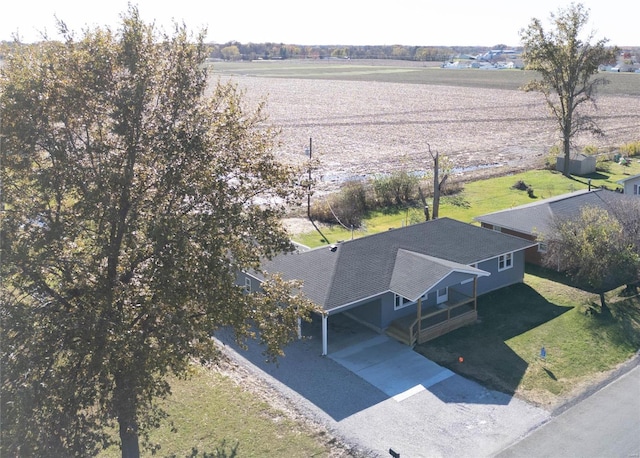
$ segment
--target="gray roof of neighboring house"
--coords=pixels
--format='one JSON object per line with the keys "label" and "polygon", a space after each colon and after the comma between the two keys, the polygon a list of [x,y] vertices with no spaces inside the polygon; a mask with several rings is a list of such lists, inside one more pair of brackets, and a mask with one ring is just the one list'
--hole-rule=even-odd
{"label": "gray roof of neighboring house", "polygon": [[548,232],[555,217],[570,218],[578,217],[583,208],[590,207],[611,208],[611,206],[629,197],[618,192],[601,189],[594,190],[583,190],[561,195],[512,208],[476,217],[476,221],[531,235],[544,234]]}
{"label": "gray roof of neighboring house", "polygon": [[[487,275],[484,271],[469,266],[510,252],[523,250],[532,244],[522,239],[447,218],[442,218],[339,243],[334,250],[326,246],[303,252],[284,254],[262,264],[265,273],[279,273],[286,279],[298,279],[303,281],[303,289],[307,297],[328,311],[333,310],[392,291],[413,301],[452,272],[465,272],[477,275]],[[263,280],[262,275],[253,273],[258,279]]]}
{"label": "gray roof of neighboring house", "polygon": [[627,177],[623,179],[617,181],[618,184],[623,184],[628,181],[632,181],[640,179],[640,173],[639,175],[635,175]]}

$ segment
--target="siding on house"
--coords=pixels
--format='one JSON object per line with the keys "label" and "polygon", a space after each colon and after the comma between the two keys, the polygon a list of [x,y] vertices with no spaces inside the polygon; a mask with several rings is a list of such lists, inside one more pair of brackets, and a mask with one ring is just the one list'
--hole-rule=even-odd
{"label": "siding on house", "polygon": [[530,247],[525,250],[525,262],[540,265],[542,264],[542,254],[537,243],[537,239],[536,235],[534,235],[493,225],[488,223],[482,222],[480,226],[490,229],[499,231],[503,233],[522,238],[537,244],[534,246]]}
{"label": "siding on house", "polygon": [[489,272],[490,276],[479,278],[477,286],[477,294],[482,295],[512,284],[523,282],[524,278],[525,266],[524,258],[525,254],[523,250],[512,252],[512,267],[499,272],[498,258],[493,258],[479,263],[477,267],[482,270]]}
{"label": "siding on house", "polygon": [[[384,329],[382,316],[383,304],[386,302],[390,302],[393,308],[393,294],[387,294],[383,296],[357,307],[349,309],[349,313],[355,317],[358,320],[368,325],[372,328],[379,332]],[[390,298],[386,296],[391,296]]]}
{"label": "siding on house", "polygon": [[640,175],[635,175],[619,181],[617,183],[623,185],[623,192],[625,195],[636,196],[640,197]]}
{"label": "siding on house", "polygon": [[[473,295],[473,281],[462,285],[461,283],[474,277],[457,272],[454,272],[431,288],[426,297],[422,299],[423,307],[432,305],[436,305],[436,290],[447,287],[456,290],[469,296]],[[388,293],[383,296],[381,304],[380,324],[380,329],[384,329],[390,325],[394,320],[408,316],[417,316],[417,302],[395,310],[395,295],[392,293]],[[480,277],[481,279],[486,277]]]}

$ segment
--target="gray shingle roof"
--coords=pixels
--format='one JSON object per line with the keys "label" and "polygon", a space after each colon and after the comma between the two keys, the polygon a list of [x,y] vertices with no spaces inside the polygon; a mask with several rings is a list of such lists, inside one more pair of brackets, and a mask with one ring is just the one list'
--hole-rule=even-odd
{"label": "gray shingle roof", "polygon": [[483,215],[475,218],[477,222],[485,223],[526,234],[535,235],[544,234],[548,232],[555,217],[570,218],[575,218],[579,216],[582,208],[591,207],[610,208],[610,206],[629,197],[617,192],[598,189],[590,191],[583,190],[561,195],[505,210]]}
{"label": "gray shingle roof", "polygon": [[416,301],[420,297],[427,291],[431,290],[440,280],[446,277],[453,272],[464,272],[480,276],[489,275],[485,271],[450,261],[443,260],[426,255],[403,249],[397,251],[395,266],[390,281],[389,290],[412,301]]}
{"label": "gray shingle roof", "polygon": [[[298,279],[303,281],[303,290],[309,298],[328,311],[396,289],[399,294],[412,300],[426,291],[425,285],[434,284],[454,270],[467,269],[472,264],[529,247],[531,243],[522,239],[447,218],[441,218],[340,243],[334,251],[325,246],[305,252],[284,254],[264,263],[263,270],[268,273],[279,273],[286,279]],[[409,264],[418,265],[421,268],[410,268]]]}

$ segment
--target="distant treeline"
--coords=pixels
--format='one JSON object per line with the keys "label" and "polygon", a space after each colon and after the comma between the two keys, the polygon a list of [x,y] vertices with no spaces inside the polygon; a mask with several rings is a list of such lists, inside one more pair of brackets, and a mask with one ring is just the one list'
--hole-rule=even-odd
{"label": "distant treeline", "polygon": [[[396,45],[358,46],[316,45],[312,46],[277,43],[242,43],[233,41],[223,44],[211,43],[207,44],[210,58],[223,60],[238,61],[243,60],[248,61],[262,59],[270,60],[293,59],[383,59],[442,62],[454,59],[457,56],[473,56],[484,55],[492,50],[504,50],[509,49],[517,52],[523,49],[510,47],[503,44],[498,44],[492,47],[470,46],[414,46]],[[7,41],[0,41],[0,60],[18,43]],[[635,47],[622,50],[626,59],[637,61],[637,57],[640,53],[640,48]]]}
{"label": "distant treeline", "polygon": [[482,54],[494,49],[513,49],[501,44],[491,48],[485,47],[407,46],[402,45],[376,46],[331,46],[327,45],[315,46],[294,45],[278,43],[249,43],[229,42],[224,44],[209,44],[211,58],[226,60],[247,60],[266,59],[270,60],[283,59],[319,59],[338,58],[361,59],[387,59],[421,61],[444,61],[461,54],[475,55]]}

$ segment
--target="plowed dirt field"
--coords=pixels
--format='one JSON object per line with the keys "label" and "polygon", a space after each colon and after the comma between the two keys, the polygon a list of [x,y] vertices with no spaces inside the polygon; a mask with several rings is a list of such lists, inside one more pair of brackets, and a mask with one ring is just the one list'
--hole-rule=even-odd
{"label": "plowed dirt field", "polygon": [[[321,188],[333,188],[346,179],[390,172],[400,169],[415,172],[428,171],[433,166],[427,147],[451,158],[458,173],[503,173],[507,171],[541,166],[553,145],[559,144],[559,133],[541,95],[520,90],[371,81],[288,78],[236,74],[222,78],[230,78],[246,91],[246,100],[252,105],[264,99],[270,123],[281,129],[279,156],[286,161],[303,162],[311,137],[313,156],[320,159]],[[603,95],[597,97],[598,109],[590,112],[607,135],[600,138],[584,135],[576,138],[577,151],[589,144],[605,149],[640,140],[640,96]],[[502,72],[489,70],[487,74]]]}

